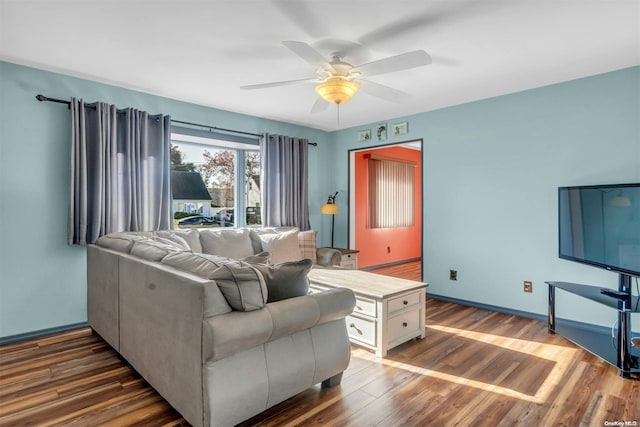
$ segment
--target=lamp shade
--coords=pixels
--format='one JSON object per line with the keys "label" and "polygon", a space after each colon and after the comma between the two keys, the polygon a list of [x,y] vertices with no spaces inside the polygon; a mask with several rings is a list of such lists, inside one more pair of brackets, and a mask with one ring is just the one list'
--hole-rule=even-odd
{"label": "lamp shade", "polygon": [[321,208],[321,213],[324,214],[328,214],[333,215],[338,214],[339,211],[337,205],[333,203],[325,203]]}
{"label": "lamp shade", "polygon": [[337,104],[341,104],[349,101],[354,94],[358,91],[359,87],[358,83],[348,80],[343,77],[332,77],[326,81],[317,85],[316,88],[316,92],[325,100],[331,103]]}

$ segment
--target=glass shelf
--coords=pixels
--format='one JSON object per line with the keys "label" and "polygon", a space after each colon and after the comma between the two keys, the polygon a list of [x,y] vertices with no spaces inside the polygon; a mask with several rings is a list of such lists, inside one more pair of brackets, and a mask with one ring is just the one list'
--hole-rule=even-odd
{"label": "glass shelf", "polygon": [[[548,326],[549,332],[564,336],[572,342],[620,369],[620,374],[623,378],[632,379],[640,379],[637,375],[640,371],[638,367],[639,357],[639,351],[630,347],[631,329],[631,314],[640,312],[639,308],[640,298],[631,294],[623,298],[603,294],[601,290],[615,290],[594,286],[564,282],[554,282],[548,281],[549,303],[548,310]],[[608,334],[585,329],[577,324],[556,319],[555,300],[555,289],[561,289],[570,293],[606,306],[617,311],[618,322],[618,332],[615,338]],[[629,289],[629,276],[620,275],[620,289]]]}
{"label": "glass shelf", "polygon": [[[617,364],[617,357],[618,353],[617,344],[617,340],[612,338],[611,334],[606,332],[602,333],[575,326],[570,322],[560,318],[556,319],[555,333],[562,336],[583,349],[605,361],[615,367],[619,367]],[[631,357],[640,357],[640,350],[631,347],[629,353]],[[631,368],[630,373],[640,373],[640,369],[636,368]]]}
{"label": "glass shelf", "polygon": [[615,290],[609,288],[565,282],[545,282],[550,286],[561,289],[607,306],[613,309],[623,312],[640,313],[640,298],[637,296],[631,296],[624,300],[600,293],[601,289]]}

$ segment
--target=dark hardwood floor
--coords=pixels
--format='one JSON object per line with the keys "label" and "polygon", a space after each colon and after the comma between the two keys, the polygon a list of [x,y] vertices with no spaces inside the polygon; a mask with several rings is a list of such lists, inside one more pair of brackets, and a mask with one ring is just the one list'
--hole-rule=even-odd
{"label": "dark hardwood floor", "polygon": [[390,266],[367,269],[369,272],[412,280],[417,281],[422,281],[422,266],[421,268],[422,261],[411,261]]}
{"label": "dark hardwood floor", "polygon": [[[281,426],[288,425],[369,426],[469,426],[603,426],[607,422],[640,421],[640,382],[621,379],[617,370],[558,336],[548,334],[544,322],[427,299],[427,337],[423,340],[416,339],[391,350],[387,358],[381,359],[365,349],[353,346],[351,362],[340,386],[331,389],[311,388],[247,421],[243,425]],[[127,366],[107,344],[88,328],[0,347],[0,426],[95,425],[134,425],[177,426],[188,425],[137,373]]]}

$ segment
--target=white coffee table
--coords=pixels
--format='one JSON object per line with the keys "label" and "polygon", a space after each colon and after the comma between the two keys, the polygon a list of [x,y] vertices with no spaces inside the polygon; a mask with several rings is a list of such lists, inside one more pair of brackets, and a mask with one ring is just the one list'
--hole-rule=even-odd
{"label": "white coffee table", "polygon": [[427,284],[415,281],[390,277],[358,270],[336,269],[317,269],[313,268],[309,274],[311,292],[317,292],[336,287],[342,287],[352,289],[356,297],[356,305],[353,313],[346,318],[348,332],[351,342],[373,350],[378,357],[386,357],[388,350],[416,337],[425,338],[425,297]]}

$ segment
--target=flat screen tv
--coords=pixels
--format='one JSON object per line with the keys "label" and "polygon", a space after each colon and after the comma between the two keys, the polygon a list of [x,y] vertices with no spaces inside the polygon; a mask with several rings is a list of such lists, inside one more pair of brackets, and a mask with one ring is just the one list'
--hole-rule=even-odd
{"label": "flat screen tv", "polygon": [[620,274],[639,277],[640,273],[640,183],[626,184],[561,187],[558,192],[559,202],[559,257],[565,259],[603,268]]}

